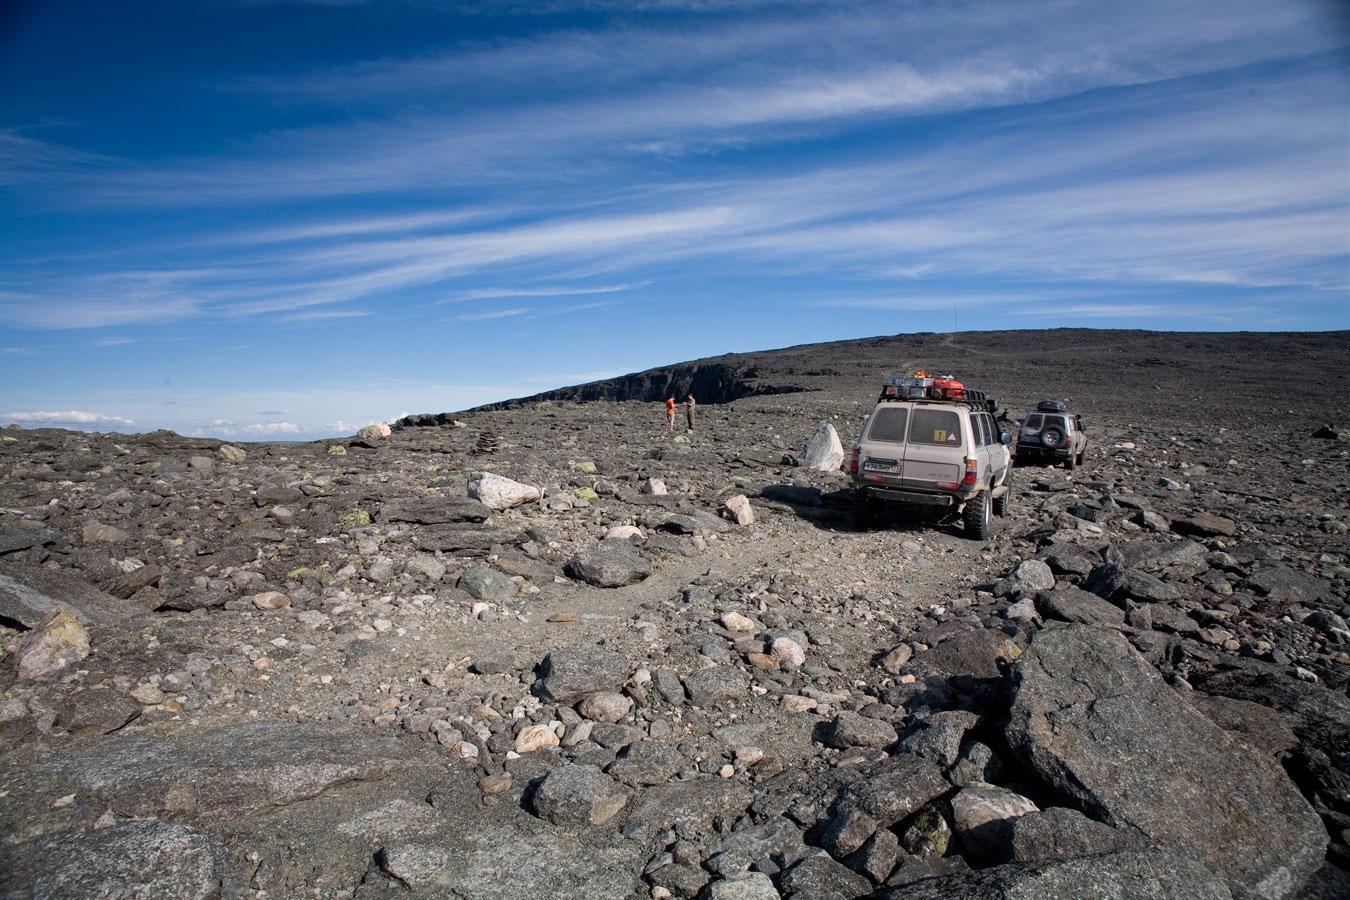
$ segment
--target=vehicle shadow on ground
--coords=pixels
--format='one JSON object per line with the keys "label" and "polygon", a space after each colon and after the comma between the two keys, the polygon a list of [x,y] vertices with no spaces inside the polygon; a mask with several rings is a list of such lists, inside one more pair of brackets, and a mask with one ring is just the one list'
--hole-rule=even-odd
{"label": "vehicle shadow on ground", "polygon": [[964,533],[959,517],[948,514],[944,516],[926,516],[896,509],[878,510],[872,527],[862,530],[855,528],[852,511],[853,493],[852,489],[823,490],[817,487],[786,484],[775,484],[764,487],[759,493],[758,498],[775,507],[789,511],[805,522],[823,531],[862,533],[884,531],[899,533],[921,533],[936,530],[955,535]]}

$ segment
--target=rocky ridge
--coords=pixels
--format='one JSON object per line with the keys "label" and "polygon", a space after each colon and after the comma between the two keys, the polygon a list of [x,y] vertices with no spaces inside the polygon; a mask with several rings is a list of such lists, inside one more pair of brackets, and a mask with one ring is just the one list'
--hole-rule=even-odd
{"label": "rocky ridge", "polygon": [[[0,615],[6,652],[0,682],[1,888],[5,897],[596,897],[823,898],[965,896],[1280,897],[1345,895],[1350,854],[1350,644],[1346,522],[1350,522],[1345,336],[1034,332],[906,337],[793,349],[755,359],[758,390],[721,405],[703,400],[698,431],[668,434],[660,407],[632,399],[546,400],[402,423],[391,435],[292,445],[231,445],[161,433],[133,437],[8,429],[0,433]],[[959,524],[897,520],[863,533],[850,527],[846,475],[797,464],[822,422],[851,443],[883,373],[924,366],[922,354],[1019,406],[1069,393],[1088,418],[1091,464],[1077,471],[1019,466],[1010,510],[986,543],[964,539]],[[1277,403],[1252,403],[1250,372],[1280,371],[1328,390],[1281,392]],[[1106,358],[1117,365],[1063,370],[1033,361]],[[894,360],[863,377],[874,352]]]}

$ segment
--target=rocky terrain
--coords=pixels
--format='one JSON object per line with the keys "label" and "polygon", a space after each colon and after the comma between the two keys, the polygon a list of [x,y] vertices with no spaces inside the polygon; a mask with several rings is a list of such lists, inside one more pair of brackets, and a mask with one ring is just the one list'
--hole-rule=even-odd
{"label": "rocky terrain", "polygon": [[[480,410],[408,417],[390,433],[303,444],[230,444],[179,437],[0,429],[0,897],[63,898],[663,898],[1342,897],[1350,894],[1350,335],[1052,331],[897,336],[698,361]],[[987,542],[967,540],[959,523],[894,519],[863,533],[852,528],[847,473],[802,466],[803,445],[826,422],[850,445],[885,375],[920,368],[950,372],[1000,398],[1014,422],[1037,399],[1067,397],[1084,416],[1092,442],[1084,468],[1017,467],[1011,504]],[[659,399],[693,389],[700,400],[697,430],[668,433]]]}

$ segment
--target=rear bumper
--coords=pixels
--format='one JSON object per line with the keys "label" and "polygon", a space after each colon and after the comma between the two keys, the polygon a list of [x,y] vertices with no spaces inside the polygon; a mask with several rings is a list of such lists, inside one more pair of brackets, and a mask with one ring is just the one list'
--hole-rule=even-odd
{"label": "rear bumper", "polygon": [[967,498],[963,496],[945,493],[933,494],[869,485],[860,485],[857,489],[866,491],[869,496],[878,500],[889,502],[936,507],[950,507],[964,502]]}
{"label": "rear bumper", "polygon": [[1016,448],[1016,455],[1023,457],[1045,457],[1068,458],[1073,454],[1072,448],[1047,448],[1041,445],[1025,445],[1019,444]]}

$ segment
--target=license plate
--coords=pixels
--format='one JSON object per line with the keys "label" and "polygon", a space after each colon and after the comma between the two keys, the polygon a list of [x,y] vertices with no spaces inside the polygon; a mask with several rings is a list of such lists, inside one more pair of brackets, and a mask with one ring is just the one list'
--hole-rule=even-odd
{"label": "license plate", "polygon": [[897,462],[893,460],[877,459],[866,459],[863,465],[864,470],[871,471],[892,472],[897,469]]}

